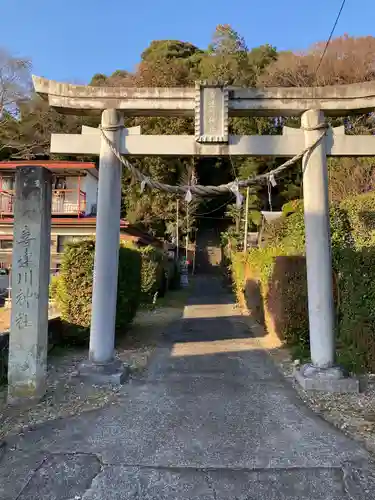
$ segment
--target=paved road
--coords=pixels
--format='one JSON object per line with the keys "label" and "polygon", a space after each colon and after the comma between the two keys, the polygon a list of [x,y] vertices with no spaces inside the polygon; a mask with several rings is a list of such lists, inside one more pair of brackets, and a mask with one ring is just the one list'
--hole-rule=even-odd
{"label": "paved road", "polygon": [[74,500],[140,499],[155,500],[188,499],[217,500],[309,500],[375,499],[375,481],[366,451],[317,417],[300,402],[291,386],[281,376],[236,313],[230,296],[225,295],[216,279],[199,278],[182,320],[165,332],[164,343],[157,349],[147,372],[123,387],[123,398],[119,404],[78,416],[49,423],[18,437],[11,438],[0,463],[0,499],[5,500]]}

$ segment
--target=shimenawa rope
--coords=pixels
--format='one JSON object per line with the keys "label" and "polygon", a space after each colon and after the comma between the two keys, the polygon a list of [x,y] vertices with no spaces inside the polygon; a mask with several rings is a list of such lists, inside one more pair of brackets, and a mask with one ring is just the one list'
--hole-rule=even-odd
{"label": "shimenawa rope", "polygon": [[209,185],[205,186],[197,184],[178,186],[169,185],[152,179],[144,174],[130,163],[125,157],[120,154],[112,142],[107,136],[105,131],[115,131],[119,129],[126,128],[122,125],[106,127],[100,126],[101,134],[114,155],[129,171],[135,179],[141,183],[141,189],[143,190],[147,187],[175,194],[185,194],[189,195],[193,194],[200,197],[221,195],[230,192],[238,198],[240,188],[244,188],[257,183],[267,182],[275,183],[275,177],[306,155],[311,153],[324,137],[329,126],[325,123],[321,123],[316,126],[309,128],[303,128],[303,130],[313,131],[314,130],[324,130],[322,133],[312,144],[296,155],[271,171],[242,180],[236,180],[229,183],[216,186]]}

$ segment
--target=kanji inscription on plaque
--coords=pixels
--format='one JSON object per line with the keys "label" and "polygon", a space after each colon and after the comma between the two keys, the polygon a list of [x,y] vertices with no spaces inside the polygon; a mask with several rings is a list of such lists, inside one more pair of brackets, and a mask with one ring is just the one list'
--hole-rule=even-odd
{"label": "kanji inscription on plaque", "polygon": [[195,137],[198,142],[205,143],[228,143],[228,91],[223,85],[219,85],[200,83],[196,83],[196,90],[195,115]]}

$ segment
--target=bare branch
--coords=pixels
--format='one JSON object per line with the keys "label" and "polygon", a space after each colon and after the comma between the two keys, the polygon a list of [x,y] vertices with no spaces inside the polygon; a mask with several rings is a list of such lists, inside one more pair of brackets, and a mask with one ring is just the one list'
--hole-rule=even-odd
{"label": "bare branch", "polygon": [[261,79],[260,83],[267,86],[321,86],[362,82],[374,79],[375,71],[373,59],[375,48],[375,38],[370,36],[366,37],[353,37],[343,36],[332,40],[320,68],[319,73],[315,79],[315,71],[325,46],[325,42],[315,44],[307,51],[300,53],[284,52],[280,53],[278,59],[268,67]]}
{"label": "bare branch", "polygon": [[30,60],[14,57],[4,50],[0,48],[0,118],[2,118],[5,112],[6,112],[14,116],[17,114],[19,105],[30,97],[31,89],[31,77],[30,73],[31,67]]}

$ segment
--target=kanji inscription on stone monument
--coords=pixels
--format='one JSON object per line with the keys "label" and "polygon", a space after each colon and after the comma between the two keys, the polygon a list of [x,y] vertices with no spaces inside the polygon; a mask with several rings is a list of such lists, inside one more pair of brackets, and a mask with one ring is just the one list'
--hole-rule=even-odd
{"label": "kanji inscription on stone monument", "polygon": [[43,395],[45,386],[46,366],[48,335],[48,294],[50,251],[51,199],[51,172],[41,167],[26,166],[17,168],[16,179],[16,190],[13,261],[12,268],[12,302],[8,381],[9,402],[17,402],[24,399],[37,398]]}

